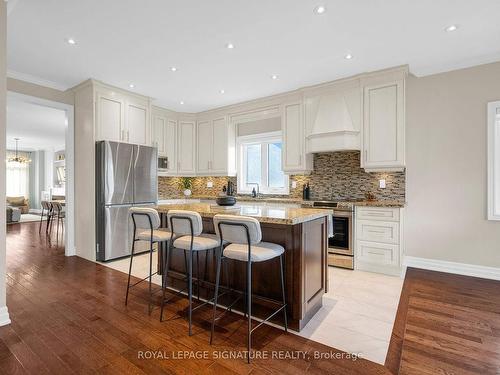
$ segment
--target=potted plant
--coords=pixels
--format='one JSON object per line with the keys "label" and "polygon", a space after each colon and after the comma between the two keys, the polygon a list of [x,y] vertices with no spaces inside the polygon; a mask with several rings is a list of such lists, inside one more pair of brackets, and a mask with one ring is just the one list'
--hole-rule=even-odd
{"label": "potted plant", "polygon": [[192,184],[193,182],[191,177],[181,177],[181,185],[183,189],[183,193],[186,197],[191,195],[192,193],[191,188],[192,190]]}

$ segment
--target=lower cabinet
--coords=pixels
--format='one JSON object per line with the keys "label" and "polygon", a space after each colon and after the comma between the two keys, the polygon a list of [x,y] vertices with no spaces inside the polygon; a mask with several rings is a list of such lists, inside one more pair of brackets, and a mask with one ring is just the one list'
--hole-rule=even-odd
{"label": "lower cabinet", "polygon": [[402,222],[401,208],[369,207],[356,207],[355,218],[355,269],[400,276],[401,272]]}

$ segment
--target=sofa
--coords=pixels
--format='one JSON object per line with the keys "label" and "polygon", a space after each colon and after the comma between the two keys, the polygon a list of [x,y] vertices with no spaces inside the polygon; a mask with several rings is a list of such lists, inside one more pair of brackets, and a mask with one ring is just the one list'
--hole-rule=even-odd
{"label": "sofa", "polygon": [[19,197],[11,197],[7,196],[6,199],[6,206],[16,208],[20,210],[22,214],[26,214],[29,213],[29,200],[23,196]]}

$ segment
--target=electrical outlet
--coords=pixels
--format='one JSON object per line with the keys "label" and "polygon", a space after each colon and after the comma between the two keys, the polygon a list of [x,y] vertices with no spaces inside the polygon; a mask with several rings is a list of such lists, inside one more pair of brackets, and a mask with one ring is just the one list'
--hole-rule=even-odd
{"label": "electrical outlet", "polygon": [[207,188],[213,188],[213,182],[212,181],[208,181],[207,184]]}
{"label": "electrical outlet", "polygon": [[292,181],[292,185],[291,183],[293,189],[297,188],[297,182],[296,181]]}
{"label": "electrical outlet", "polygon": [[379,188],[384,189],[386,188],[386,180],[384,179],[380,179],[379,182]]}

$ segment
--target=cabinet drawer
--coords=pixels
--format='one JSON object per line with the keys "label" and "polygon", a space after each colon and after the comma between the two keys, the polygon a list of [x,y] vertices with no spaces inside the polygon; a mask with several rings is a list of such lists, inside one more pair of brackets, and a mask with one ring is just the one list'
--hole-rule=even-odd
{"label": "cabinet drawer", "polygon": [[399,222],[365,220],[361,220],[357,219],[356,222],[356,239],[360,240],[394,244],[399,244]]}
{"label": "cabinet drawer", "polygon": [[390,221],[399,221],[399,216],[400,208],[372,207],[357,207],[356,211],[356,215],[357,219],[373,220]]}
{"label": "cabinet drawer", "polygon": [[356,258],[361,262],[370,263],[380,265],[395,266],[399,266],[399,245],[370,242],[362,241],[358,240],[356,248]]}

